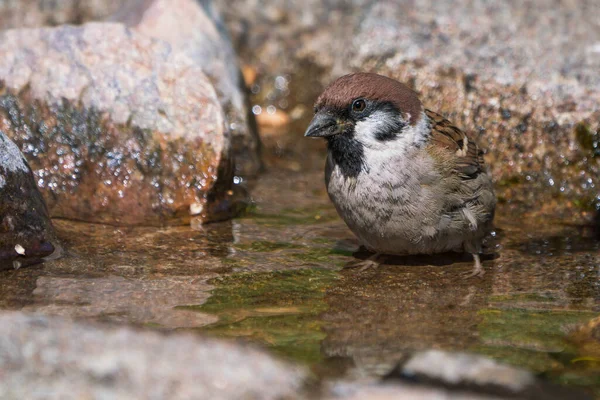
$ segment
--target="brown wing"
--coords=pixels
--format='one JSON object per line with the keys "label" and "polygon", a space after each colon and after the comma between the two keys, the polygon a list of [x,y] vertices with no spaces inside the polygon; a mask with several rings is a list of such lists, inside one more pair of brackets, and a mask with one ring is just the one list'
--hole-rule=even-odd
{"label": "brown wing", "polygon": [[470,179],[476,177],[484,168],[483,150],[477,144],[474,139],[467,134],[456,127],[449,121],[440,115],[430,110],[425,109],[425,113],[429,117],[431,124],[432,134],[430,142],[432,146],[441,149],[445,149],[454,153],[458,157],[452,159],[456,160],[455,169],[463,179]]}

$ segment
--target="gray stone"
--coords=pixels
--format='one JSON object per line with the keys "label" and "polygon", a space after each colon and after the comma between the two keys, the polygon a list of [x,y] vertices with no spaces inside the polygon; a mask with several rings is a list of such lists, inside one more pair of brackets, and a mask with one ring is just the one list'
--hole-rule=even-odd
{"label": "gray stone", "polygon": [[262,352],[249,347],[185,334],[163,334],[126,328],[112,328],[100,325],[85,325],[62,319],[16,313],[1,313],[0,321],[0,399],[133,399],[267,399],[298,398],[307,374],[301,369],[276,360]]}

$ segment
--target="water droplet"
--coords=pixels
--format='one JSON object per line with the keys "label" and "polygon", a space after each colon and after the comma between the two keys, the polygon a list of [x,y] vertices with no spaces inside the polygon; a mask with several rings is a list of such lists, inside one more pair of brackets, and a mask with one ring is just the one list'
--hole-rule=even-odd
{"label": "water droplet", "polygon": [[283,90],[287,88],[288,84],[288,82],[286,78],[282,76],[277,76],[275,79],[275,85],[276,89],[281,90]]}
{"label": "water droplet", "polygon": [[252,111],[254,115],[258,115],[261,114],[262,110],[262,107],[258,105],[254,105],[252,108]]}

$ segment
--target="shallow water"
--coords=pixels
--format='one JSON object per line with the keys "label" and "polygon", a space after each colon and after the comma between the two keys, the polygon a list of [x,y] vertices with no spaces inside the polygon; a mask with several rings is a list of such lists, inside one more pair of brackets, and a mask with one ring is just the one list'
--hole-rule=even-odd
{"label": "shallow water", "polygon": [[385,374],[397,361],[413,350],[433,348],[479,352],[532,370],[560,383],[592,388],[600,395],[600,343],[575,332],[575,328],[600,314],[600,245],[588,228],[551,221],[527,219],[506,204],[498,205],[495,236],[489,242],[483,279],[462,279],[460,274],[472,268],[470,257],[448,254],[438,256],[389,259],[381,268],[364,271],[345,268],[359,246],[328,200],[322,180],[323,147],[321,142],[293,143],[294,139],[273,137],[267,147],[267,172],[249,186],[254,201],[244,216],[228,222],[207,225],[196,230],[187,227],[157,228],[123,228],[58,220],[54,222],[67,250],[66,257],[42,265],[0,273],[0,307],[80,318],[141,325],[166,330],[185,330],[258,343],[285,357],[308,364],[317,376],[360,379]]}

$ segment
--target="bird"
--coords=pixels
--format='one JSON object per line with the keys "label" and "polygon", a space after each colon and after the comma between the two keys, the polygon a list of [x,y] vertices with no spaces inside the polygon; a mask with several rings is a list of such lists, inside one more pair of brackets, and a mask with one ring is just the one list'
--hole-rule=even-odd
{"label": "bird", "polygon": [[380,258],[385,255],[406,255],[460,252],[473,254],[473,268],[468,277],[484,275],[480,257],[484,237],[492,229],[496,202],[492,180],[483,158],[484,152],[470,134],[458,128],[443,116],[424,107],[416,92],[397,80],[379,74],[360,72],[342,76],[330,83],[316,100],[314,109],[315,113],[305,132],[306,137],[324,138],[327,143],[327,154],[325,166],[325,183],[328,194],[338,213],[363,246],[374,254],[362,262],[362,269],[378,266]]}

